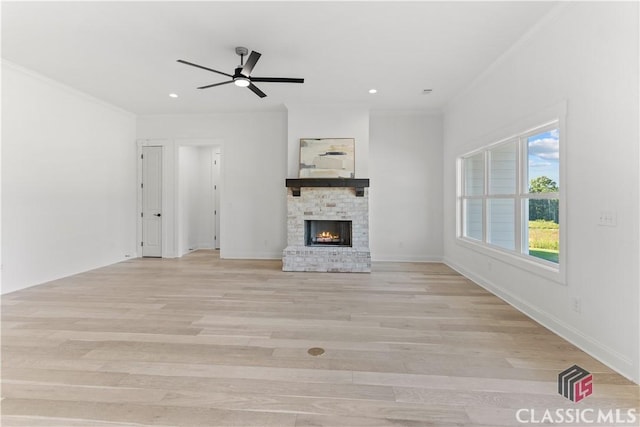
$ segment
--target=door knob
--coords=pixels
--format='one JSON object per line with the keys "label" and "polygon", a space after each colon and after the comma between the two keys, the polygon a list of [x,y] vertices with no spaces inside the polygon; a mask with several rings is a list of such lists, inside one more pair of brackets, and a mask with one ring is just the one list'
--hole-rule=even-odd
{"label": "door knob", "polygon": [[159,217],[161,217],[161,214],[160,213],[156,213],[155,215],[154,213],[154,216]]}

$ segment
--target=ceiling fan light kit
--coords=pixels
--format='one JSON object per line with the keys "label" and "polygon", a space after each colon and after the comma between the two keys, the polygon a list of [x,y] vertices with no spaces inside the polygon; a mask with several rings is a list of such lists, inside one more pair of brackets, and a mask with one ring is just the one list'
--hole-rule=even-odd
{"label": "ceiling fan light kit", "polygon": [[250,81],[246,78],[242,77],[237,77],[239,78],[234,78],[234,84],[239,87],[247,87],[250,85]]}
{"label": "ceiling fan light kit", "polygon": [[239,87],[247,87],[258,96],[263,99],[267,95],[252,83],[256,82],[281,83],[304,83],[304,78],[266,77],[252,77],[251,73],[261,55],[261,54],[255,51],[251,52],[245,64],[244,61],[244,56],[248,54],[248,49],[244,47],[236,47],[235,52],[241,57],[241,63],[234,71],[233,75],[186,61],[178,59],[177,62],[226,76],[231,78],[231,80],[199,87],[197,89],[205,89],[232,83]]}

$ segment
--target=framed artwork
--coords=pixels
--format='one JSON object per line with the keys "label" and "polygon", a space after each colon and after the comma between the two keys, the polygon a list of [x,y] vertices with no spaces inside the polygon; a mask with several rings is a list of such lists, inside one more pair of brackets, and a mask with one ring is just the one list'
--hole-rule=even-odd
{"label": "framed artwork", "polygon": [[305,138],[300,140],[300,167],[299,178],[355,178],[355,139],[351,138],[325,138],[315,139]]}

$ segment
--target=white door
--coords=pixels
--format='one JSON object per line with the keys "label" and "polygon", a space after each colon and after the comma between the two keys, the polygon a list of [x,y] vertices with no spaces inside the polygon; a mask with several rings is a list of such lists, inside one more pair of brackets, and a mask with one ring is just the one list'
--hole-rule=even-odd
{"label": "white door", "polygon": [[142,147],[142,214],[142,257],[162,257],[162,147],[151,147]]}
{"label": "white door", "polygon": [[213,158],[213,173],[214,209],[214,249],[220,249],[220,171],[221,155],[219,152],[215,152]]}

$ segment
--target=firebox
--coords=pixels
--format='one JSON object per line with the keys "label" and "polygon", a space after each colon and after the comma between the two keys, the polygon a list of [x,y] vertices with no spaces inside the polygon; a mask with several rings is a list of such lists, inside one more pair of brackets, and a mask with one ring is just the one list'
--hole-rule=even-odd
{"label": "firebox", "polygon": [[352,247],[352,221],[326,220],[305,220],[305,246],[341,246]]}

